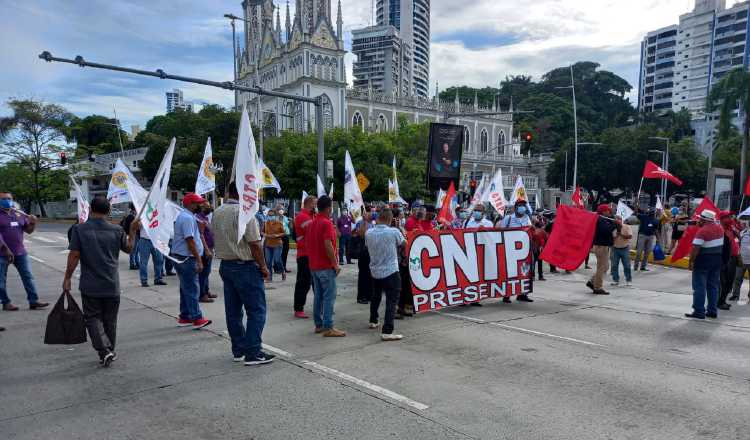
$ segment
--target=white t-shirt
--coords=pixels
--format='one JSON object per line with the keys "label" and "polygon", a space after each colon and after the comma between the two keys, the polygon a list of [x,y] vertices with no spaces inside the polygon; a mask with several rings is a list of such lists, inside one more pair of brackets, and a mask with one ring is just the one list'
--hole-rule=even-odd
{"label": "white t-shirt", "polygon": [[480,219],[482,220],[476,221],[472,216],[467,222],[465,228],[469,229],[472,228],[493,228],[494,226],[491,221],[485,218]]}

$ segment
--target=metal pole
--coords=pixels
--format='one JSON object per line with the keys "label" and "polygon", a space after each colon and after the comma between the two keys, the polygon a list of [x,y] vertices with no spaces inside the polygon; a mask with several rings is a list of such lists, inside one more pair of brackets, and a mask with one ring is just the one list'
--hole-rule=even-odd
{"label": "metal pole", "polygon": [[565,160],[564,179],[564,191],[567,191],[568,189],[568,182],[567,178],[568,178],[567,174],[568,166],[568,152],[566,149],[565,154]]}
{"label": "metal pole", "polygon": [[113,108],[113,110],[115,118],[115,124],[118,135],[119,145],[124,159],[124,150],[122,142],[120,130],[119,121],[116,114],[116,109]]}
{"label": "metal pole", "polygon": [[325,183],[326,181],[325,157],[324,142],[324,135],[323,128],[324,130],[323,117],[323,106],[322,97],[318,97],[319,103],[315,106],[316,114],[316,123],[318,146],[317,162],[318,174]]}
{"label": "metal pole", "polygon": [[574,84],[573,70],[573,66],[571,64],[570,68],[571,78],[571,87],[573,100],[574,122],[574,142],[575,146],[574,159],[574,166],[573,187],[577,189],[577,176],[578,154],[578,140],[577,117],[577,111],[576,98]]}
{"label": "metal pole", "polygon": [[[255,55],[255,69],[256,85],[260,88],[259,61],[261,54],[262,47],[261,46],[261,35],[260,35],[262,27],[262,6],[256,6],[257,16],[257,25],[255,43],[256,48]],[[264,132],[261,99],[261,95],[256,96],[256,108],[259,131],[259,156],[262,161],[264,158]]]}
{"label": "metal pole", "polygon": [[[231,21],[233,45],[233,66],[234,82],[236,83],[238,79],[238,66],[237,53],[236,40],[235,21],[233,18]],[[237,111],[239,107],[239,99],[237,90],[234,91],[235,103],[235,111]]]}
{"label": "metal pole", "polygon": [[[669,152],[670,140],[671,139],[667,138],[666,145],[666,152],[665,157],[666,155],[665,163],[666,161],[666,166],[665,170],[669,172],[669,167],[670,163],[669,158]],[[667,203],[666,198],[667,198],[667,194],[668,186],[669,181],[665,179],[664,188],[664,195],[662,201],[663,204]]]}

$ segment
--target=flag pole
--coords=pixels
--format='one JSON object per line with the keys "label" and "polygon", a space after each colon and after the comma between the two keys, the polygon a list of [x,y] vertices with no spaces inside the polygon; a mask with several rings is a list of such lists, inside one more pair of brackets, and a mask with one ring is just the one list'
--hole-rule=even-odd
{"label": "flag pole", "polygon": [[640,207],[640,196],[644,179],[642,176],[640,183],[639,188],[635,202],[637,207]]}
{"label": "flag pole", "polygon": [[[146,198],[143,204],[140,208],[137,215],[136,219],[140,219],[143,212],[151,196],[155,185],[153,184],[156,182],[152,182],[152,184],[150,188]],[[160,175],[162,170],[165,164],[163,159],[162,162],[155,176],[155,177]],[[174,137],[171,142],[170,146],[167,151],[171,149],[175,148],[176,140]]]}

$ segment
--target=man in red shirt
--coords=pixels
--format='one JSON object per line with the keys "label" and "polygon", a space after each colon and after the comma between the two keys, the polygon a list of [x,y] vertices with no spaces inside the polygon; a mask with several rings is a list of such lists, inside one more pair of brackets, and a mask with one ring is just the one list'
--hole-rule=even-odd
{"label": "man in red shirt", "polygon": [[412,213],[407,219],[405,223],[405,231],[410,232],[419,229],[420,221],[424,219],[425,212],[421,206],[415,205],[412,209]]}
{"label": "man in red shirt", "polygon": [[336,229],[331,221],[332,203],[330,198],[324,195],[319,198],[317,202],[318,213],[306,231],[306,250],[309,260],[310,269],[312,273],[314,298],[313,316],[315,323],[315,333],[321,334],[325,337],[345,337],[346,333],[333,327],[334,308],[336,297],[336,279],[341,270],[338,261],[336,238]]}
{"label": "man in red shirt", "polygon": [[303,202],[303,208],[297,215],[294,220],[294,225],[296,245],[297,274],[294,295],[294,316],[303,319],[309,318],[304,312],[304,308],[307,295],[312,285],[312,278],[309,265],[309,260],[306,248],[306,234],[309,227],[313,220],[314,209],[317,199],[313,196],[308,196]]}
{"label": "man in red shirt", "polygon": [[735,225],[734,214],[730,211],[721,211],[719,214],[720,224],[724,231],[724,244],[722,254],[722,264],[720,276],[720,291],[717,308],[721,310],[728,310],[732,307],[727,302],[727,298],[733,289],[735,273],[740,250],[739,245],[739,234]]}
{"label": "man in red shirt", "polygon": [[436,217],[436,211],[435,206],[429,205],[424,208],[425,215],[424,213],[424,219],[420,221],[420,226],[421,230],[426,231],[430,231],[434,230],[435,225],[434,221]]}
{"label": "man in red shirt", "polygon": [[714,211],[704,210],[700,215],[698,222],[699,229],[693,240],[689,263],[689,268],[693,273],[692,277],[693,295],[693,312],[685,315],[686,317],[700,319],[719,317],[717,308],[720,285],[720,274],[722,263],[722,253],[724,245],[724,230],[716,222],[717,215]]}

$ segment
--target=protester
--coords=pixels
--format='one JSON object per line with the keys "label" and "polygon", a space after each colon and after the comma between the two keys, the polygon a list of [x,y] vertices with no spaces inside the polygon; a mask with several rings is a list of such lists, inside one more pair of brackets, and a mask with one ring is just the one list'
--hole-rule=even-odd
{"label": "protester", "polygon": [[[212,226],[215,236],[215,257],[220,260],[219,272],[224,286],[224,297],[227,328],[230,337],[232,354],[234,362],[242,362],[246,365],[257,365],[272,362],[276,356],[262,352],[262,334],[266,320],[266,303],[264,279],[271,275],[266,267],[257,219],[253,218],[247,224],[241,240],[238,239],[239,197],[235,183],[231,182],[227,187],[227,197],[226,202],[213,213]],[[243,327],[243,308],[247,313],[246,322]]]}
{"label": "protester", "polygon": [[[732,295],[729,299],[731,301],[735,301],[739,300],[741,287],[746,273],[750,270],[750,230],[746,226],[742,231],[740,237],[740,252],[739,261],[736,269]],[[748,296],[750,300],[750,292]]]}
{"label": "protester", "polygon": [[455,216],[450,225],[450,229],[457,230],[463,229],[466,223],[469,218],[469,212],[464,210],[460,205],[455,208]]}
{"label": "protester", "polygon": [[[548,215],[547,213],[548,220],[545,226],[545,233],[546,231],[548,237],[551,236],[554,225],[554,213],[549,213]],[[556,266],[555,266],[550,263],[549,265],[550,269],[550,273],[558,273]]]}
{"label": "protester", "polygon": [[430,231],[435,230],[437,213],[434,205],[426,205],[424,208],[424,219],[420,221],[420,226],[421,230],[426,231]]}
{"label": "protester", "polygon": [[213,211],[211,206],[206,200],[200,207],[196,217],[198,222],[202,240],[204,245],[204,254],[202,258],[203,265],[203,269],[199,275],[200,297],[199,301],[203,303],[212,303],[218,296],[211,293],[209,280],[212,268],[214,241],[214,236],[209,219]]}
{"label": "protester", "polygon": [[139,264],[139,274],[142,287],[149,287],[148,280],[148,266],[149,258],[153,259],[154,281],[153,285],[162,286],[168,285],[163,279],[164,263],[164,257],[153,244],[146,233],[143,225],[141,225],[139,241],[138,242]]}
{"label": "protester", "polygon": [[346,264],[352,264],[352,257],[349,250],[352,234],[353,219],[351,215],[348,211],[348,209],[344,209],[336,222],[336,225],[340,236],[339,245],[339,264],[344,264],[345,258],[346,256]]}
{"label": "protester", "polygon": [[632,228],[623,222],[623,218],[618,214],[615,218],[617,223],[620,227],[616,232],[613,244],[611,260],[612,286],[619,286],[620,279],[619,272],[619,267],[622,263],[626,284],[629,288],[632,284],[632,277],[630,261],[630,242],[633,237]]}
{"label": "protester", "polygon": [[471,217],[466,220],[464,226],[466,229],[479,228],[493,228],[493,224],[491,220],[485,218],[485,209],[484,205],[480,204],[475,206],[472,212]]}
{"label": "protester", "polygon": [[658,242],[662,249],[666,251],[670,248],[670,241],[672,225],[672,218],[671,211],[668,204],[665,204],[663,209],[657,211],[658,225]]}
{"label": "protester", "polygon": [[614,232],[621,230],[621,223],[617,223],[614,218],[610,218],[612,214],[611,208],[606,204],[602,204],[597,207],[598,218],[593,243],[593,250],[596,257],[596,270],[593,276],[586,284],[595,294],[602,295],[609,295],[609,292],[603,289],[603,279],[609,268],[610,260],[610,249],[614,244]]}
{"label": "protester", "polygon": [[306,239],[307,229],[313,221],[314,212],[317,199],[313,196],[308,196],[303,202],[303,207],[294,219],[294,225],[296,241],[296,250],[297,272],[294,294],[294,317],[301,319],[307,319],[308,317],[304,312],[308,292],[312,286],[312,277],[309,265],[309,259],[306,247]]}
{"label": "protester", "polygon": [[369,266],[370,262],[370,256],[365,242],[366,232],[373,226],[373,215],[370,210],[366,210],[362,218],[357,224],[353,232],[354,235],[361,239],[362,244],[358,258],[357,304],[368,304],[372,295],[372,289],[373,281]]}
{"label": "protester", "polygon": [[636,253],[633,270],[637,272],[639,265],[641,271],[646,271],[650,270],[647,268],[649,256],[653,249],[655,241],[656,228],[658,223],[651,209],[649,209],[644,213],[638,213],[637,217],[639,225],[638,236],[636,246]]}
{"label": "protester", "polygon": [[291,273],[291,270],[289,270],[287,265],[288,255],[290,247],[290,238],[291,232],[289,216],[288,218],[284,209],[281,205],[277,205],[277,214],[281,221],[283,225],[284,231],[284,235],[282,238],[282,264],[284,268],[285,273]]}
{"label": "protester", "polygon": [[108,368],[117,357],[115,350],[117,321],[120,301],[119,262],[119,251],[130,253],[133,249],[136,235],[140,225],[139,220],[132,220],[129,224],[128,234],[120,227],[107,222],[111,207],[106,198],[97,196],[90,203],[90,213],[87,221],[72,228],[66,269],[62,286],[63,291],[71,291],[71,279],[80,261],[81,266],[79,285],[85,324],[93,347],[97,352],[102,366]]}
{"label": "protester", "polygon": [[518,228],[531,226],[531,221],[529,215],[528,203],[524,200],[517,200],[514,205],[513,214],[507,215],[501,220],[498,222],[497,226],[501,228]]}
{"label": "protester", "polygon": [[[138,232],[136,236],[134,244],[133,251],[129,253],[129,270],[138,270],[140,265],[139,264],[138,242],[140,233]],[[129,211],[127,216],[121,220],[120,225],[126,233],[130,230],[130,226],[137,216],[137,212],[135,207],[132,201],[129,205]],[[70,240],[70,232],[69,230],[69,242]]]}
{"label": "protester", "polygon": [[34,279],[31,269],[31,265],[23,242],[24,238],[24,233],[31,234],[36,230],[37,218],[32,215],[28,215],[17,210],[14,207],[12,194],[8,192],[0,192],[0,244],[0,248],[4,249],[4,255],[0,256],[0,299],[3,311],[18,311],[18,307],[12,304],[7,291],[7,273],[9,265],[13,264],[18,272],[27,295],[27,299],[31,310],[43,309],[50,304],[39,301]]}
{"label": "protester", "polygon": [[189,193],[184,196],[182,204],[184,208],[177,217],[174,226],[174,234],[173,245],[171,249],[171,257],[176,260],[175,265],[180,284],[180,314],[178,320],[178,326],[193,326],[196,330],[210,325],[212,321],[203,317],[199,303],[200,290],[199,281],[199,275],[203,269],[204,246],[197,220],[195,215],[205,201],[200,195]]}
{"label": "protester", "polygon": [[370,267],[373,279],[373,293],[370,300],[370,312],[369,329],[378,329],[379,321],[379,307],[384,293],[386,297],[386,301],[383,324],[380,338],[385,341],[395,341],[404,338],[399,334],[393,334],[396,308],[400,298],[401,282],[399,271],[399,253],[403,254],[402,249],[405,243],[404,237],[399,230],[391,226],[393,215],[391,209],[382,209],[379,214],[377,224],[366,232],[365,239],[370,255]]}
{"label": "protester", "polygon": [[[401,320],[407,317],[412,317],[414,313],[413,304],[413,297],[411,289],[411,281],[408,264],[408,258],[403,247],[398,255],[399,275],[401,283],[398,305],[396,311],[395,319]],[[404,214],[402,210],[397,208],[391,210],[394,218],[391,224],[392,227],[398,230],[405,239],[407,235],[406,231],[404,227],[405,223]]]}
{"label": "protester", "polygon": [[334,327],[334,310],[337,292],[336,285],[336,279],[341,270],[338,263],[336,240],[336,231],[331,219],[332,206],[331,199],[324,195],[317,200],[317,213],[307,232],[307,241],[310,269],[312,273],[314,286],[314,305],[313,316],[315,323],[315,333],[321,334],[325,337],[345,337],[347,333]]}
{"label": "protester", "polygon": [[672,207],[672,226],[671,243],[669,249],[667,253],[671,255],[679,242],[688,226],[688,221],[689,219],[687,215],[685,215],[684,211],[676,207]]}
{"label": "protester", "polygon": [[[167,276],[176,276],[176,273],[174,268],[174,264],[172,260],[168,258],[163,258],[164,264],[164,274]],[[173,243],[173,233],[168,242],[168,246],[171,250]],[[139,234],[140,236],[140,231]]]}
{"label": "protester", "polygon": [[407,219],[405,224],[405,228],[407,232],[421,229],[421,223],[425,218],[426,212],[425,208],[419,205],[415,204],[412,209],[412,213]]}
{"label": "protester", "polygon": [[717,307],[720,285],[720,274],[722,261],[722,252],[724,245],[724,232],[721,226],[716,223],[716,212],[709,210],[705,210],[700,213],[698,224],[700,228],[693,239],[689,262],[689,268],[692,272],[693,298],[693,312],[685,314],[686,317],[700,319],[719,317]]}
{"label": "protester", "polygon": [[269,277],[267,278],[268,282],[272,282],[273,278],[273,273],[281,274],[283,282],[286,280],[286,273],[283,266],[282,257],[283,244],[282,239],[284,235],[283,225],[275,210],[269,210],[264,227],[264,231],[265,239],[264,243],[265,261],[270,273]]}
{"label": "protester", "polygon": [[722,310],[728,310],[732,307],[726,301],[733,287],[735,274],[737,266],[737,260],[739,256],[740,250],[738,235],[734,227],[734,222],[733,213],[727,211],[723,211],[719,213],[720,224],[724,232],[724,240],[722,254],[722,264],[720,276],[720,292],[717,307]]}
{"label": "protester", "polygon": [[547,241],[548,237],[545,231],[543,222],[539,219],[534,223],[534,227],[532,233],[532,244],[533,266],[537,266],[537,273],[539,281],[544,281],[545,279],[543,275],[543,261],[539,258]]}

